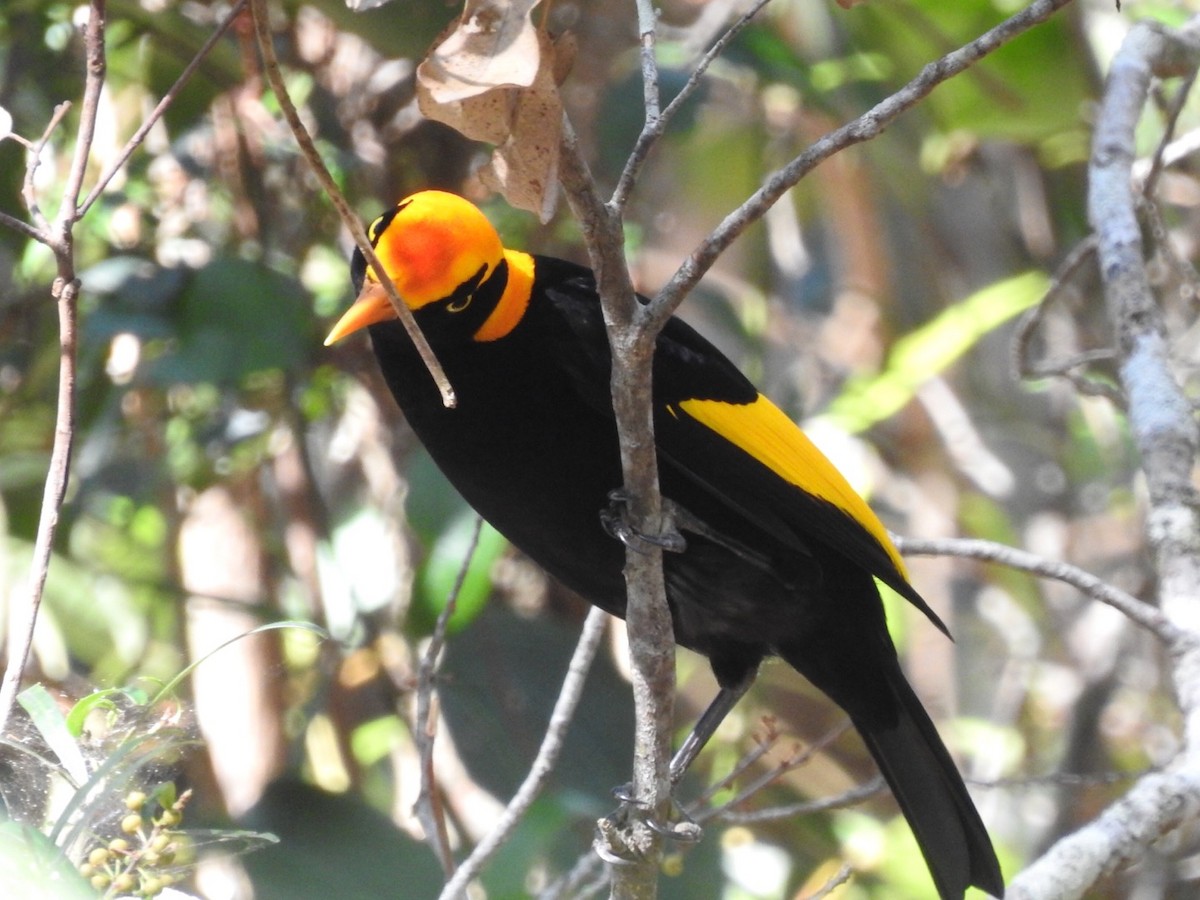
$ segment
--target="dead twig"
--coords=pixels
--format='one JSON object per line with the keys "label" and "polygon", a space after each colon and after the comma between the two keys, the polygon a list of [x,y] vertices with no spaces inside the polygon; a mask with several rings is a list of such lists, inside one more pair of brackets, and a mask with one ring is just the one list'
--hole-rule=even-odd
{"label": "dead twig", "polygon": [[437,733],[438,708],[435,691],[435,678],[445,641],[448,624],[454,612],[482,531],[483,519],[476,517],[472,534],[461,564],[444,606],[437,619],[433,633],[418,666],[416,689],[416,710],[412,730],[420,761],[420,789],[413,809],[424,830],[428,841],[448,877],[454,874],[455,864],[450,846],[433,763],[434,745]]}
{"label": "dead twig", "polygon": [[587,617],[565,675],[543,739],[528,773],[491,832],[475,848],[454,874],[441,893],[442,900],[454,900],[465,895],[466,888],[513,832],[537,797],[555,766],[561,752],[567,729],[574,716],[589,671],[604,632],[608,614],[597,608],[592,608]]}
{"label": "dead twig", "polygon": [[351,208],[321,158],[287,90],[273,45],[266,0],[249,0],[255,27],[255,33],[269,83],[302,154],[356,245],[365,258],[371,270],[379,275],[379,281],[441,395],[443,404],[449,408],[457,405],[454,390],[414,319],[411,311],[399,296],[391,279],[387,278],[359,217]]}
{"label": "dead twig", "polygon": [[[59,308],[59,380],[55,432],[35,541],[28,593],[22,606],[14,611],[7,664],[0,687],[0,734],[4,730],[15,703],[29,655],[49,567],[51,551],[69,475],[75,422],[74,412],[77,342],[77,300],[79,284],[75,271],[72,229],[77,219],[76,206],[94,136],[97,110],[105,75],[105,0],[91,0],[88,22],[85,31],[86,67],[84,91],[74,153],[55,221],[42,227],[42,241],[54,252],[58,273],[50,293]],[[68,107],[60,103],[27,165],[26,200],[35,223],[45,224],[33,191],[33,172],[38,164],[41,150]]]}
{"label": "dead twig", "polygon": [[1177,626],[1158,609],[1076,566],[995,542],[977,539],[929,539],[923,540],[893,537],[902,554],[921,556],[952,556],[996,563],[1020,571],[1069,584],[1089,597],[1112,607],[1162,641],[1170,650],[1177,651],[1196,645],[1197,638],[1193,633]]}

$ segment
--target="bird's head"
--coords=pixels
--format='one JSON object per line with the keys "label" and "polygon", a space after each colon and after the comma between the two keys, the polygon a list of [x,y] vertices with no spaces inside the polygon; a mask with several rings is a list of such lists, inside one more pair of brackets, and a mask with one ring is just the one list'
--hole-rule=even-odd
{"label": "bird's head", "polygon": [[[442,310],[447,320],[454,319],[475,332],[487,318],[502,294],[508,282],[506,254],[495,228],[472,203],[456,195],[439,191],[423,191],[406,198],[376,219],[366,231],[383,268],[383,276],[392,281],[400,298],[414,312]],[[360,250],[355,249],[351,263],[351,274],[358,297],[353,306],[344,314],[324,342],[328,345],[364,327],[397,317],[381,284],[380,275],[370,268]],[[475,304],[477,297],[489,302]]]}

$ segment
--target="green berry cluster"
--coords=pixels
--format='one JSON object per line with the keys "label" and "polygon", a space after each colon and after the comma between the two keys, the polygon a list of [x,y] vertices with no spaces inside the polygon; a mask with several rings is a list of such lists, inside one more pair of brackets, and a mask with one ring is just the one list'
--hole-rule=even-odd
{"label": "green berry cluster", "polygon": [[[183,820],[183,809],[192,792],[188,791],[169,802],[150,798],[142,791],[136,789],[125,796],[124,805],[127,812],[121,819],[119,827],[122,834],[91,850],[78,870],[105,899],[119,896],[154,897],[180,877],[171,869],[177,865],[177,857],[183,848],[183,835],[177,830]],[[158,815],[148,815],[151,804],[159,809]]]}

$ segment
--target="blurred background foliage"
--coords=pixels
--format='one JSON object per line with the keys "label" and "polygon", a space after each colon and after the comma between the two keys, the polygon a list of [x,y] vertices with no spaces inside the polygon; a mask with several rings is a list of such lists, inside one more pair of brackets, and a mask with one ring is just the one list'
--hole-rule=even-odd
{"label": "blurred background foliage", "polygon": [[[434,897],[442,878],[411,814],[419,777],[409,724],[417,657],[461,565],[475,522],[403,425],[361,339],[323,349],[322,335],[349,299],[346,235],[301,160],[264,82],[248,19],[239,19],[74,233],[83,286],[76,452],[30,676],[71,702],[94,688],[164,682],[227,639],[283,617],[316,621],[337,640],[282,629],[234,643],[199,666],[186,692],[204,745],[179,776],[196,790],[188,818],[273,831],[282,842],[237,861],[210,859],[192,887],[204,896]],[[1017,382],[1011,363],[1016,316],[1039,302],[1054,268],[1086,234],[1084,184],[1090,113],[1107,61],[1132,17],[1181,22],[1194,2],[1077,3],[936,92],[881,137],[827,162],[733,247],[682,310],[811,431],[900,533],[921,537],[977,535],[1071,561],[1145,598],[1154,586],[1141,538],[1136,463],[1119,409],[1055,381]],[[1152,643],[1118,616],[1061,587],[974,564],[923,558],[912,562],[915,582],[957,634],[952,646],[896,605],[891,617],[912,677],[960,757],[1010,874],[1121,791],[1124,777],[1171,758],[1174,710]],[[775,166],[901,86],[931,59],[970,40],[1021,5],[1007,0],[872,0],[848,9],[811,0],[775,0],[730,48],[650,162],[632,203],[627,242],[637,283],[652,292],[701,238]],[[289,86],[338,181],[367,221],[402,195],[427,186],[462,191],[482,203],[512,246],[582,259],[576,227],[564,210],[545,227],[484,194],[471,175],[487,151],[420,117],[413,101],[414,65],[455,12],[441,0],[408,0],[354,13],[339,0],[287,1],[275,6],[274,35]],[[441,678],[444,724],[435,764],[455,847],[476,841],[530,764],[577,634],[583,607],[485,529],[471,565]],[[929,878],[891,799],[882,795],[850,811],[712,826],[663,885],[664,897],[781,898],[818,888],[847,858],[857,871],[843,897],[929,897]],[[0,230],[0,598],[24,591],[53,428],[58,351],[50,253],[15,233]],[[597,663],[552,786],[482,879],[489,898],[530,896],[573,866],[630,768],[632,715],[618,632]],[[872,777],[868,758],[854,733],[838,733],[839,713],[784,667],[771,667],[684,788],[685,797],[732,768],[773,714],[779,757],[835,733],[810,759],[749,801],[752,809],[836,795]],[[563,97],[603,186],[610,186],[642,122],[632,3],[555,0],[548,23],[579,42]],[[103,170],[229,9],[225,3],[109,0],[108,76],[92,168]],[[25,138],[38,137],[57,103],[81,96],[83,7],[45,0],[8,0],[0,11],[0,103]],[[664,91],[675,90],[736,3],[670,0],[662,5]],[[1109,336],[1098,297],[1084,290],[1061,299],[1026,348],[1035,357],[1103,347]],[[1195,847],[1173,847],[1107,886],[1107,896],[1186,896],[1197,875]],[[1186,160],[1162,184],[1162,215],[1181,257],[1195,257],[1198,183]],[[76,112],[52,135],[33,183],[44,208],[58,203]],[[22,217],[25,149],[0,140],[0,209]],[[714,689],[706,665],[681,654],[681,732]],[[1146,116],[1143,151],[1153,151],[1164,117]],[[1192,103],[1179,130],[1198,125]]]}

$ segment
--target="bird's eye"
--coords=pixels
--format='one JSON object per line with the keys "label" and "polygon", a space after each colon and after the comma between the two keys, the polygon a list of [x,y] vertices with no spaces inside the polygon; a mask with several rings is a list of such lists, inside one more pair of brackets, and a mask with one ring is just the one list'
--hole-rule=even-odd
{"label": "bird's eye", "polygon": [[477,290],[482,282],[487,272],[488,267],[485,262],[472,277],[458,285],[454,292],[445,298],[445,309],[452,313],[459,313],[467,309],[471,303]]}

